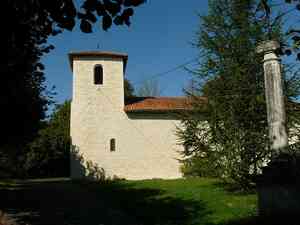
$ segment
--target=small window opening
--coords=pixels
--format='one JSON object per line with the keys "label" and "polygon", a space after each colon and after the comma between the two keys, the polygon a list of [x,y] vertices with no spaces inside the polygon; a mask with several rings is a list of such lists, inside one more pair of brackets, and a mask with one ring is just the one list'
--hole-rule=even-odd
{"label": "small window opening", "polygon": [[103,83],[103,67],[100,65],[96,65],[94,69],[94,84],[97,85],[102,85]]}
{"label": "small window opening", "polygon": [[116,147],[116,142],[114,138],[113,138],[111,139],[110,140],[110,151],[115,151]]}

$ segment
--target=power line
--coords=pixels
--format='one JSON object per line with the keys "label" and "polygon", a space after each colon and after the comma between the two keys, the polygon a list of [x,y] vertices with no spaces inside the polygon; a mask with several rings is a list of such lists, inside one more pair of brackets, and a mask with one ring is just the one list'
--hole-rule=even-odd
{"label": "power line", "polygon": [[148,78],[142,81],[134,82],[131,83],[135,84],[139,84],[144,82],[150,80],[166,75],[172,72],[182,68],[189,64],[190,64],[195,61],[199,59],[198,57],[196,58],[194,58],[184,63],[170,69],[166,71],[162,72],[152,75]]}

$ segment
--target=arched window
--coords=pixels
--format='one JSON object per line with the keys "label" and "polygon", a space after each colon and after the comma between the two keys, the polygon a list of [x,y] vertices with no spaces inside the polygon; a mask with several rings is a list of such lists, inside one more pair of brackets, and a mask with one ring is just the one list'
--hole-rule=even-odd
{"label": "arched window", "polygon": [[103,67],[100,65],[96,65],[94,68],[94,84],[97,85],[102,85],[103,83]]}
{"label": "arched window", "polygon": [[115,138],[111,138],[113,139],[110,139],[110,151],[115,151],[116,149],[116,143]]}

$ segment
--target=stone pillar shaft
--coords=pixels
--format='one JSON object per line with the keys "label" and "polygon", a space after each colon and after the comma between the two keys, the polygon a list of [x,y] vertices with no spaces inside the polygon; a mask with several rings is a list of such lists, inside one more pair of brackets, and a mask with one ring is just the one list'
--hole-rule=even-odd
{"label": "stone pillar shaft", "polygon": [[288,144],[286,129],[286,119],[284,101],[282,85],[280,61],[274,52],[269,52],[264,55],[264,67],[265,89],[268,118],[269,129],[269,133],[271,144],[272,149],[279,150],[285,148]]}
{"label": "stone pillar shaft", "polygon": [[271,144],[271,148],[276,152],[274,153],[279,153],[288,146],[288,139],[286,129],[286,118],[284,102],[283,89],[280,60],[275,52],[279,47],[278,43],[274,41],[269,41],[261,44],[258,48],[258,52],[264,53],[264,58],[263,62],[264,66],[265,92],[266,97],[267,111],[269,131],[269,136]]}

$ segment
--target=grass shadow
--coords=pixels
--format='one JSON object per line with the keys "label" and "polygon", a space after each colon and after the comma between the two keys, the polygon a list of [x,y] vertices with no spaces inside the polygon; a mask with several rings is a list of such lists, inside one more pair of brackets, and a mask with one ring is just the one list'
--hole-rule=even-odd
{"label": "grass shadow", "polygon": [[4,184],[0,185],[1,204],[0,208],[17,219],[19,224],[42,225],[110,225],[158,225],[162,224],[167,225],[184,225],[192,224],[193,217],[197,214],[197,217],[204,217],[210,213],[203,202],[171,197],[166,195],[161,189],[137,188],[132,184],[125,182],[78,182],[63,180],[62,181],[36,182],[29,182],[20,184],[16,183],[13,185]]}
{"label": "grass shadow", "polygon": [[279,215],[274,215],[272,216],[254,216],[240,219],[236,220],[232,220],[225,223],[217,224],[218,225],[298,225],[299,223],[299,216],[297,215],[283,215],[277,216]]}
{"label": "grass shadow", "polygon": [[255,186],[251,187],[253,188],[243,189],[241,187],[236,184],[232,183],[230,183],[220,180],[216,181],[212,184],[212,185],[218,188],[220,188],[227,192],[228,193],[238,195],[256,194],[256,190]]}

